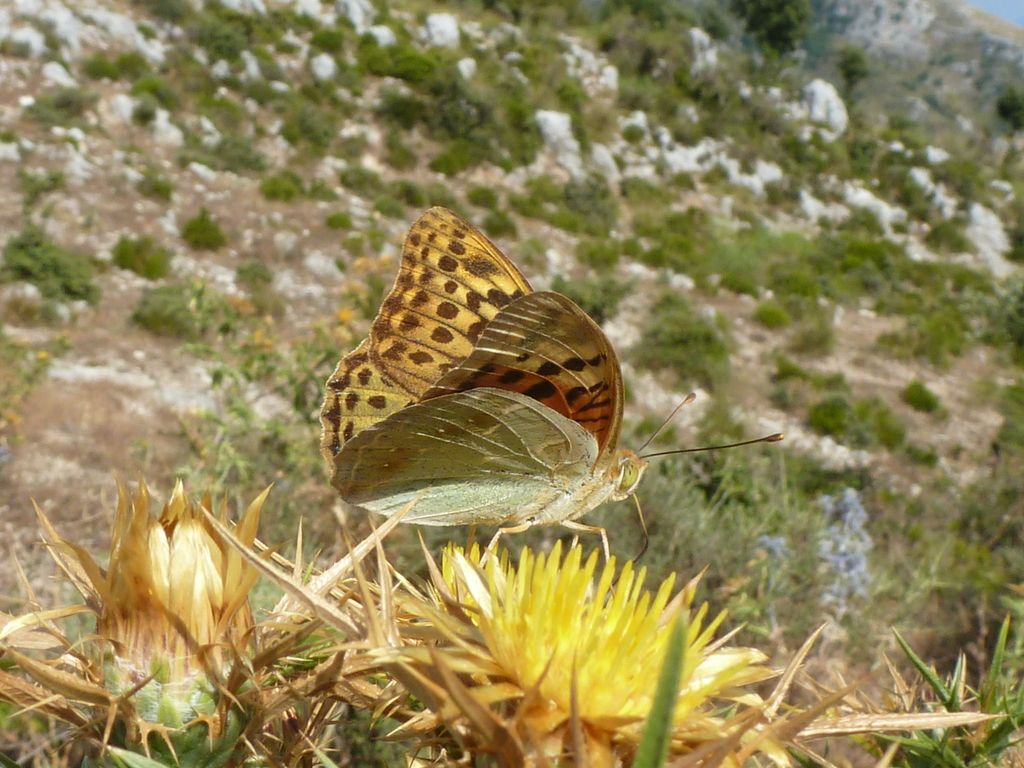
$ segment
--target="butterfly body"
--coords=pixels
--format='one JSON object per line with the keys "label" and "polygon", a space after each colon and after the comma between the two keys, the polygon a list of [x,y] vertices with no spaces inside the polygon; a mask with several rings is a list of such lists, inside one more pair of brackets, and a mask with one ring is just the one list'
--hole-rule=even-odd
{"label": "butterfly body", "polygon": [[553,292],[534,292],[515,266],[484,236],[449,210],[434,208],[422,215],[407,236],[398,277],[363,343],[343,359],[328,382],[321,418],[324,428],[321,449],[332,470],[332,482],[346,501],[373,513],[392,515],[404,509],[403,521],[425,525],[492,524],[510,526],[571,522],[608,500],[628,497],[642,477],[647,462],[618,445],[624,391],[617,357],[600,328],[569,298]]}

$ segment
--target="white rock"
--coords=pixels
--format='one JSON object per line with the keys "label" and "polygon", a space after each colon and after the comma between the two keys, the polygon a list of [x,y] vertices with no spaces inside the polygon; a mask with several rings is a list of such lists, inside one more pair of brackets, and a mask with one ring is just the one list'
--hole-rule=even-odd
{"label": "white rock", "polygon": [[292,7],[297,14],[311,18],[320,20],[322,23],[327,21],[323,13],[322,5],[320,0],[294,0]]}
{"label": "white rock", "polygon": [[618,120],[620,131],[624,131],[629,128],[635,127],[640,129],[644,138],[648,137],[650,133],[649,125],[647,115],[642,111],[637,110],[625,116],[620,116]]}
{"label": "white rock", "polygon": [[262,0],[219,0],[220,4],[226,8],[238,13],[260,15],[266,15],[267,11],[265,6]]}
{"label": "white rock", "polygon": [[205,182],[210,183],[214,182],[217,178],[217,172],[211,168],[199,162],[193,161],[188,166],[188,170]]}
{"label": "white rock", "polygon": [[50,82],[63,87],[72,87],[76,85],[76,81],[63,65],[54,61],[49,61],[43,65],[42,70],[43,77]]}
{"label": "white rock", "polygon": [[158,38],[149,38],[142,34],[135,22],[131,17],[101,8],[91,7],[87,4],[82,4],[81,14],[96,25],[109,40],[119,44],[133,49],[142,55],[149,61],[156,64],[163,63],[165,56],[165,46]]}
{"label": "white rock", "polygon": [[213,64],[210,71],[212,77],[218,80],[223,80],[228,78],[231,74],[230,64],[226,60],[220,59]]}
{"label": "white rock", "polygon": [[20,108],[26,109],[30,107],[35,104],[36,100],[34,96],[28,94],[24,94],[18,97],[18,104]]}
{"label": "white rock", "polygon": [[382,25],[372,25],[367,29],[367,33],[373,37],[379,47],[389,47],[397,44],[397,38],[395,33],[389,26],[381,24]]}
{"label": "white rock", "polygon": [[472,78],[477,69],[477,61],[471,57],[466,57],[461,59],[457,63],[457,68],[462,78],[468,80]]}
{"label": "white rock", "polygon": [[273,243],[275,251],[281,256],[288,257],[293,254],[298,242],[298,234],[287,230],[279,230],[273,234]]}
{"label": "white rock", "polygon": [[31,27],[20,27],[11,31],[7,39],[14,46],[25,49],[32,58],[40,58],[47,50],[45,39],[42,33],[36,29]]}
{"label": "white rock", "polygon": [[570,114],[548,110],[538,110],[535,114],[535,119],[545,144],[555,157],[556,162],[574,177],[580,177],[584,175],[579,143],[572,131],[572,120]]}
{"label": "white rock", "polygon": [[340,271],[334,259],[323,252],[319,250],[312,250],[303,259],[303,266],[310,272],[319,277],[328,279],[335,280],[339,277]]}
{"label": "white rock", "polygon": [[332,56],[326,53],[320,53],[310,61],[310,69],[315,79],[322,82],[333,79],[336,75],[338,70],[337,64]]}
{"label": "white rock", "polygon": [[907,218],[906,210],[893,206],[877,197],[858,183],[847,182],[841,187],[841,192],[846,203],[851,206],[866,209],[875,215],[886,234],[891,234],[893,225],[906,222]]}
{"label": "white rock", "polygon": [[825,125],[831,133],[837,136],[845,132],[848,125],[848,115],[845,104],[832,84],[820,79],[815,79],[806,85],[803,91],[803,98],[808,110],[809,118],[811,122]]}
{"label": "white rock", "polygon": [[278,93],[285,93],[290,90],[290,86],[285,82],[277,80],[269,81],[269,85],[272,90]]}
{"label": "white rock", "polygon": [[262,73],[259,61],[250,51],[241,51],[241,57],[243,64],[243,79],[251,81],[262,80]]}
{"label": "white rock", "polygon": [[20,149],[16,142],[0,142],[0,161],[19,162],[21,159]]}
{"label": "white rock", "polygon": [[427,43],[433,47],[455,48],[459,46],[460,40],[460,31],[457,18],[449,13],[434,13],[427,16],[423,32]]}
{"label": "white rock", "polygon": [[184,135],[180,128],[170,122],[170,115],[168,111],[164,109],[158,109],[154,118],[152,125],[153,136],[155,141],[160,144],[173,147],[182,146],[184,142]]}
{"label": "white rock", "polygon": [[98,109],[105,122],[109,122],[115,124],[126,125],[132,122],[135,105],[135,99],[128,94],[118,93],[107,99],[101,101]]}
{"label": "white rock", "polygon": [[618,92],[619,76],[617,68],[606,59],[587,48],[577,38],[564,34],[560,38],[568,49],[562,53],[568,74],[578,80],[586,93],[593,97],[612,95]]}
{"label": "white rock", "polygon": [[695,74],[701,74],[714,71],[718,64],[718,51],[710,36],[702,28],[694,27],[689,30],[689,37],[693,55],[691,67],[691,72]]}
{"label": "white rock", "polygon": [[610,185],[614,186],[619,183],[621,176],[618,166],[611,151],[606,145],[598,143],[591,144],[591,162],[598,172],[607,180]]}
{"label": "white rock", "polygon": [[215,148],[222,141],[222,135],[213,122],[203,114],[199,120],[200,131],[202,135],[201,140],[203,146],[209,149]]}
{"label": "white rock", "polygon": [[930,145],[927,145],[924,151],[926,161],[932,165],[940,164],[946,162],[950,157],[950,153],[941,148]]}
{"label": "white rock", "polygon": [[943,184],[935,182],[929,169],[921,167],[913,167],[908,174],[910,179],[924,191],[930,202],[942,218],[948,219],[955,215],[958,207],[958,201]]}
{"label": "white rock", "polygon": [[39,18],[44,21],[55,36],[62,41],[71,53],[77,55],[81,46],[81,23],[68,7],[58,4],[53,4],[41,10],[38,14]]}
{"label": "white rock", "polygon": [[823,219],[833,222],[844,221],[849,215],[849,209],[845,206],[832,202],[823,202],[809,193],[805,190],[800,190],[800,208],[807,219],[813,222],[817,222]]}
{"label": "white rock", "polygon": [[336,11],[350,21],[358,34],[362,35],[366,32],[376,19],[377,11],[369,0],[336,0],[335,5]]}
{"label": "white rock", "polygon": [[997,192],[1003,197],[1005,202],[1011,202],[1015,197],[1015,193],[1013,185],[1008,180],[1002,179],[995,179],[990,182],[990,187]]}
{"label": "white rock", "polygon": [[25,282],[17,282],[0,287],[0,306],[13,302],[23,305],[39,307],[42,303],[42,295],[40,289],[33,284]]}
{"label": "white rock", "polygon": [[972,203],[968,212],[968,225],[965,233],[974,245],[980,258],[998,279],[1005,277],[1012,271],[1012,267],[1004,257],[1011,247],[1000,217],[990,209],[978,203]]}

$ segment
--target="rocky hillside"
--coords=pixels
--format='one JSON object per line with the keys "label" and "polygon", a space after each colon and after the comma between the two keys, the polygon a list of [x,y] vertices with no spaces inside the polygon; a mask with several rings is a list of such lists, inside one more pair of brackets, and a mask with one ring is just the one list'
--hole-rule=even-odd
{"label": "rocky hillside", "polygon": [[861,46],[869,55],[872,65],[862,93],[885,108],[885,112],[905,112],[951,142],[963,141],[965,146],[983,137],[991,126],[994,101],[1005,84],[1018,82],[1024,69],[1024,28],[1002,20],[958,0],[874,0],[865,3],[854,0],[815,0],[815,19],[809,44],[814,65],[827,71],[837,48],[846,43]]}
{"label": "rocky hillside", "polygon": [[[662,12],[635,6],[442,4],[242,0],[193,6],[183,0],[91,3],[16,0],[0,10],[0,183],[3,253],[0,269],[0,524],[5,548],[30,564],[37,560],[30,497],[85,539],[103,538],[115,474],[144,476],[163,494],[176,475],[239,498],[275,481],[279,541],[299,514],[313,520],[314,533],[334,539],[333,501],[317,453],[319,390],[338,357],[361,339],[394,272],[403,232],[423,208],[442,203],[473,220],[521,264],[535,285],[568,293],[601,322],[622,357],[630,396],[626,440],[638,445],[692,388],[701,395],[663,439],[676,447],[784,430],[784,448],[660,464],[644,486],[643,508],[663,535],[651,556],[655,569],[712,561],[726,595],[735,593],[725,574],[755,561],[773,570],[772,589],[806,611],[798,591],[831,583],[812,542],[832,531],[818,504],[821,494],[855,487],[870,508],[879,569],[870,582],[884,624],[943,574],[967,594],[983,589],[979,564],[999,562],[1000,579],[1018,578],[1012,546],[1019,524],[1002,515],[1021,506],[1014,470],[1023,451],[1024,300],[1017,263],[1024,259],[1022,143],[963,106],[943,132],[894,103],[883,113],[867,85],[846,95],[809,63],[761,68],[729,22],[698,7]],[[916,0],[899,13],[883,9],[872,28],[850,4],[828,3],[819,23],[886,55],[922,44],[921,71],[931,72],[943,49],[957,89],[924,78],[915,93],[927,103],[975,104],[974,83],[1019,45],[1008,38],[979,65],[967,47],[935,45],[939,31],[956,29],[948,10]],[[775,609],[760,601],[744,615],[754,622],[775,622]],[[902,75],[877,64],[872,80],[902,87]],[[994,543],[986,535],[996,523],[1007,534]],[[624,509],[602,517],[621,528]]]}

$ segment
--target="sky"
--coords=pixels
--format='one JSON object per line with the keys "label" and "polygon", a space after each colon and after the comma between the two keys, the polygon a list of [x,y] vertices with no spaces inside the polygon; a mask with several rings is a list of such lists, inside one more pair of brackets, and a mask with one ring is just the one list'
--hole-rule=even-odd
{"label": "sky", "polygon": [[1024,26],[1024,0],[969,0],[971,4],[993,14],[1017,23]]}

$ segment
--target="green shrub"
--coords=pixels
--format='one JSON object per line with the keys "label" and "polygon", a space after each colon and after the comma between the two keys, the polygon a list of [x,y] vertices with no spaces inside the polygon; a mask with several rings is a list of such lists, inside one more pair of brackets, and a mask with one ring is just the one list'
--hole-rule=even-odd
{"label": "green shrub", "polygon": [[408,171],[416,167],[420,158],[402,139],[401,135],[393,130],[388,132],[385,138],[385,148],[384,161],[393,168],[400,171]]}
{"label": "green shrub", "polygon": [[131,94],[138,97],[145,96],[150,96],[161,106],[169,110],[174,109],[178,103],[178,96],[166,81],[155,75],[147,75],[136,80],[131,89]]}
{"label": "green shrub", "polygon": [[422,120],[427,111],[427,105],[416,96],[393,88],[387,88],[382,91],[376,113],[385,122],[405,130],[409,130]]}
{"label": "green shrub", "polygon": [[428,196],[424,188],[415,182],[403,179],[392,182],[388,185],[389,192],[396,198],[406,205],[419,208],[425,208],[428,204]]}
{"label": "green shrub", "polygon": [[810,427],[821,434],[829,436],[854,447],[864,448],[877,445],[892,449],[899,447],[905,440],[905,428],[895,414],[880,400],[874,397],[858,400],[852,403],[845,394],[830,394],[810,407],[807,420]]}
{"label": "green shrub", "polygon": [[332,229],[351,229],[353,225],[352,217],[346,212],[339,211],[328,215],[325,221],[326,226]]}
{"label": "green shrub", "polygon": [[467,201],[471,204],[478,207],[488,209],[496,209],[499,203],[499,198],[497,193],[492,187],[478,186],[472,186],[468,191],[466,195]]}
{"label": "green shrub", "polygon": [[26,209],[32,207],[44,195],[64,187],[65,181],[63,173],[56,171],[45,171],[38,173],[23,170],[19,168],[17,175],[20,188],[24,197],[24,205]]}
{"label": "green shrub", "polygon": [[73,87],[68,87],[49,92],[38,96],[33,104],[26,109],[26,114],[35,121],[47,126],[70,126],[79,123],[95,100],[95,95]]}
{"label": "green shrub", "polygon": [[366,71],[377,76],[389,76],[404,80],[414,84],[421,84],[433,77],[439,65],[439,61],[435,56],[418,50],[409,43],[403,42],[384,48],[380,47],[372,37],[364,36],[360,41],[357,53],[358,64]]}
{"label": "green shrub", "polygon": [[377,198],[374,203],[374,210],[388,218],[401,219],[406,216],[406,210],[405,206],[401,201],[389,194],[385,194]]}
{"label": "green shrub", "polygon": [[282,298],[273,289],[273,275],[271,271],[265,264],[255,261],[242,263],[236,270],[237,281],[247,292],[257,314],[278,318],[283,316],[285,311],[285,304]]}
{"label": "green shrub", "polygon": [[716,324],[700,316],[682,296],[667,294],[657,301],[641,340],[634,351],[634,357],[639,364],[655,369],[672,369],[678,374],[684,387],[696,384],[713,391],[728,379],[730,368],[727,336]]}
{"label": "green shrub", "polygon": [[847,397],[839,394],[828,396],[816,403],[810,408],[807,419],[809,426],[820,434],[839,439],[845,436],[849,429],[853,418],[853,407]]}
{"label": "green shrub", "polygon": [[294,172],[286,170],[262,179],[260,186],[260,190],[264,197],[269,200],[288,202],[300,197],[304,194],[302,179]]}
{"label": "green shrub", "polygon": [[191,287],[185,284],[173,284],[149,289],[141,297],[132,314],[132,320],[143,328],[155,334],[190,341],[197,341],[203,336],[203,330],[192,303],[194,293]]}
{"label": "green shrub", "polygon": [[95,80],[107,79],[112,80],[117,80],[120,74],[114,62],[110,60],[102,54],[97,53],[87,58],[82,64],[82,73],[90,79]]}
{"label": "green shrub", "polygon": [[484,232],[491,238],[506,237],[515,238],[518,232],[514,219],[502,210],[495,210],[487,213],[484,218],[482,224]]}
{"label": "green shrub", "polygon": [[770,299],[759,303],[755,309],[753,317],[756,322],[768,329],[777,329],[785,327],[792,323],[792,318],[789,313],[783,305],[777,301]]}
{"label": "green shrub", "polygon": [[379,176],[375,172],[360,165],[351,165],[340,171],[339,178],[342,185],[356,193],[365,196],[373,194],[378,194],[384,190],[384,185]]}
{"label": "green shrub", "polygon": [[170,252],[165,248],[159,245],[150,236],[144,236],[137,238],[129,238],[122,235],[112,250],[113,263],[119,267],[130,270],[148,279],[154,280],[164,277],[169,273],[171,256]]}
{"label": "green shrub", "polygon": [[224,246],[227,242],[226,237],[219,225],[204,206],[198,215],[187,221],[182,228],[181,236],[190,247],[197,250],[215,250]]}
{"label": "green shrub", "polygon": [[934,413],[939,410],[940,404],[937,396],[922,382],[916,379],[908,383],[901,393],[901,400],[915,410],[926,413]]}
{"label": "green shrub", "polygon": [[488,152],[485,148],[473,142],[462,139],[458,139],[449,143],[443,150],[430,161],[429,167],[436,172],[449,176],[457,174],[488,159]]}
{"label": "green shrub", "polygon": [[100,291],[92,282],[93,266],[87,257],[67,250],[49,239],[42,230],[33,225],[29,225],[8,240],[3,250],[3,261],[0,267],[0,280],[8,282],[15,281],[26,281],[35,285],[46,298],[58,301],[83,300],[93,304],[98,300]]}
{"label": "green shrub", "polygon": [[334,138],[336,131],[334,119],[325,111],[308,102],[302,102],[296,107],[292,109],[284,119],[281,130],[281,136],[293,146],[299,146],[304,143],[309,145],[317,154],[321,154],[327,150]]}
{"label": "green shrub", "polygon": [[789,350],[798,354],[811,355],[821,355],[830,353],[834,347],[835,337],[831,313],[825,312],[815,312],[800,320],[796,325],[791,334],[788,346]]}
{"label": "green shrub", "polygon": [[925,239],[926,244],[930,247],[946,253],[956,253],[973,251],[972,244],[964,232],[963,223],[951,218],[938,223],[931,228]]}
{"label": "green shrub", "polygon": [[599,270],[610,270],[617,264],[620,256],[620,248],[615,241],[607,239],[592,239],[590,240],[580,240],[576,247],[576,256],[583,263],[592,268]]}
{"label": "green shrub", "polygon": [[162,201],[170,201],[173,191],[173,186],[170,180],[152,168],[147,168],[143,173],[142,178],[136,183],[136,188],[143,196]]}
{"label": "green shrub", "polygon": [[322,27],[314,32],[310,39],[310,43],[313,48],[330,53],[337,53],[341,52],[344,46],[346,34],[341,28],[334,28]]}
{"label": "green shrub", "polygon": [[191,28],[190,35],[194,43],[206,50],[211,62],[223,59],[230,62],[238,59],[243,51],[248,49],[248,39],[243,29],[238,25],[230,23],[211,14],[204,14]]}
{"label": "green shrub", "polygon": [[602,276],[592,279],[581,279],[567,280],[559,275],[552,281],[552,289],[569,297],[599,324],[613,316],[620,302],[628,293],[631,287],[628,283],[610,276]]}

